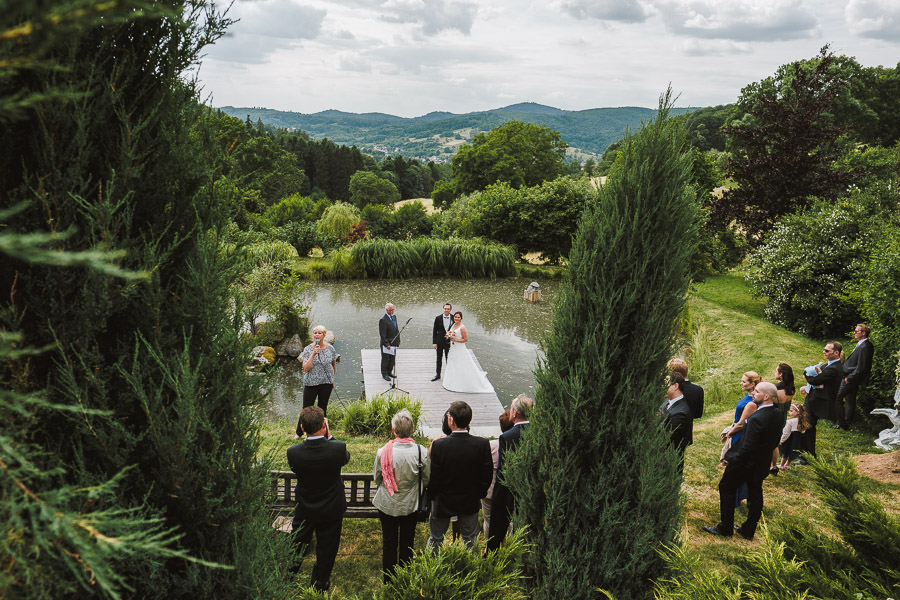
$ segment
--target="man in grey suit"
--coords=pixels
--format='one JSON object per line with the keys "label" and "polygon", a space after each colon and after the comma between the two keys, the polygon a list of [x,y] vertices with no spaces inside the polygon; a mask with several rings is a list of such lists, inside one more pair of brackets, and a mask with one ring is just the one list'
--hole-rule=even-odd
{"label": "man in grey suit", "polygon": [[395,314],[395,306],[391,303],[387,303],[385,307],[385,313],[379,321],[379,330],[381,350],[381,373],[384,380],[389,381],[394,374],[394,370],[396,357],[396,350],[400,343],[399,330]]}
{"label": "man in grey suit", "polygon": [[867,383],[870,375],[874,351],[874,347],[868,337],[871,330],[869,326],[861,323],[855,326],[854,334],[857,344],[843,365],[843,377],[834,403],[833,414],[837,422],[833,428],[848,430],[855,416],[856,398],[859,388]]}
{"label": "man in grey suit", "polygon": [[[805,375],[806,380],[812,387],[806,396],[804,404],[806,409],[809,425],[809,429],[803,434],[806,450],[815,457],[816,453],[816,424],[821,419],[834,420],[832,410],[839,388],[842,376],[842,367],[840,361],[842,347],[839,342],[829,342],[823,349],[823,355],[827,365],[823,367],[815,366],[817,374],[813,376]],[[805,464],[805,460],[801,458],[797,461],[801,464]]]}
{"label": "man in grey suit", "polygon": [[[762,382],[755,387],[753,400],[758,406],[757,411],[747,419],[744,434],[735,447],[731,448],[726,455],[727,464],[719,485],[720,507],[720,522],[714,526],[704,526],[703,530],[713,535],[731,538],[735,531],[748,541],[752,539],[762,512],[764,502],[762,484],[769,472],[773,451],[779,443],[782,429],[782,414],[773,407],[778,394],[774,384]],[[740,527],[734,526],[735,495],[738,488],[743,482],[748,484],[748,518]]]}
{"label": "man in grey suit", "polygon": [[688,377],[688,368],[687,364],[684,360],[677,358],[673,358],[667,364],[667,371],[679,373],[683,377],[685,385],[683,391],[685,400],[690,408],[693,419],[698,419],[702,417],[704,405],[704,391],[701,386],[690,381]]}

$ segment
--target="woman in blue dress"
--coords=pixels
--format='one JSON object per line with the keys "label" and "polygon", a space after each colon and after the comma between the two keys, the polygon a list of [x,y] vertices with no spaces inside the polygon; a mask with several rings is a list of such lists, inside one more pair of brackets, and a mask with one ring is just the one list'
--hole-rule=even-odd
{"label": "woman in blue dress", "polygon": [[[743,374],[741,381],[741,388],[747,394],[737,402],[733,424],[725,428],[721,434],[722,440],[725,444],[722,453],[723,458],[728,449],[736,445],[742,437],[747,419],[756,412],[757,406],[751,398],[756,386],[762,379],[760,375],[752,370]],[[747,487],[745,483],[737,490],[735,507],[738,507],[747,496]]]}

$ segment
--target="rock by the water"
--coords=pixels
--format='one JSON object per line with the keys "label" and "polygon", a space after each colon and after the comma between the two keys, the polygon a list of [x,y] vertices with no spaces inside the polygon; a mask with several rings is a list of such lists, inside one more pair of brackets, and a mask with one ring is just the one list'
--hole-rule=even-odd
{"label": "rock by the water", "polygon": [[335,341],[335,336],[334,332],[330,330],[326,330],[326,332],[323,339],[326,343],[331,344],[333,345]]}
{"label": "rock by the water", "polygon": [[301,354],[303,348],[303,344],[298,334],[295,334],[290,338],[279,343],[275,348],[277,356],[296,358]]}
{"label": "rock by the water", "polygon": [[264,367],[274,363],[276,355],[274,348],[267,346],[258,346],[253,349],[251,361],[252,365],[258,367]]}

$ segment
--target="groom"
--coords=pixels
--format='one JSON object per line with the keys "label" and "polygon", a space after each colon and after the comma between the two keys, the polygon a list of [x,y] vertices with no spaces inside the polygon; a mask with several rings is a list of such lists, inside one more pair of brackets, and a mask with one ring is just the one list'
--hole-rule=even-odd
{"label": "groom", "polygon": [[445,361],[448,356],[450,345],[450,341],[446,336],[452,324],[452,316],[451,318],[452,305],[448,302],[443,305],[443,313],[435,318],[433,330],[433,346],[437,353],[436,366],[436,374],[431,381],[435,381],[440,380],[442,364],[442,354]]}

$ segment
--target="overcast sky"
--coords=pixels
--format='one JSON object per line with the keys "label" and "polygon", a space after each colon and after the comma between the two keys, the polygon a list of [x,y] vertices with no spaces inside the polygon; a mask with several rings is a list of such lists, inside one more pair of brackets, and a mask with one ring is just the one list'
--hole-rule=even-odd
{"label": "overcast sky", "polygon": [[307,113],[331,109],[353,112],[382,112],[411,118],[434,111],[462,113],[496,108],[520,102],[535,102],[569,110],[624,106],[654,107],[670,81],[679,98],[678,106],[706,106],[734,102],[743,86],[773,74],[780,64],[814,56],[828,42],[836,53],[854,56],[863,65],[896,67],[900,59],[900,0],[550,0],[539,2],[505,0],[235,0],[228,16],[240,20],[208,51],[199,73],[204,92],[214,106],[256,106]]}

